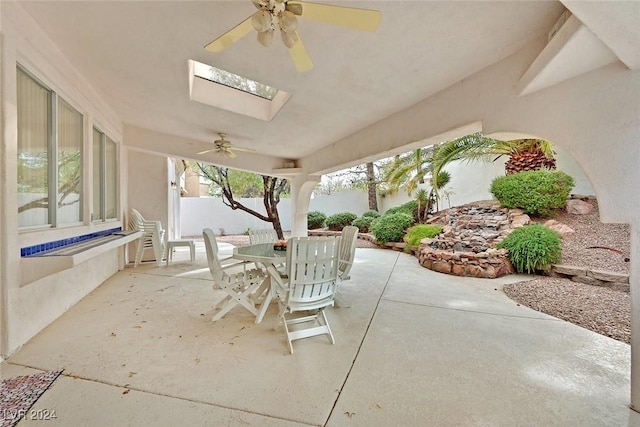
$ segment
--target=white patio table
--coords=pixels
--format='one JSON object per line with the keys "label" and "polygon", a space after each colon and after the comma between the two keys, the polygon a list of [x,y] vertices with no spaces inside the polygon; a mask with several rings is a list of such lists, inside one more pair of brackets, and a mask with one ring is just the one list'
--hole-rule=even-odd
{"label": "white patio table", "polygon": [[[255,321],[256,325],[261,322],[273,298],[271,287],[271,277],[272,271],[278,271],[274,266],[284,263],[286,256],[286,250],[275,250],[272,243],[263,243],[246,246],[235,247],[233,251],[233,258],[262,264],[269,273],[265,277],[263,282],[256,292],[257,297],[267,291],[265,298],[263,301]],[[266,268],[269,266],[273,266],[273,268]]]}

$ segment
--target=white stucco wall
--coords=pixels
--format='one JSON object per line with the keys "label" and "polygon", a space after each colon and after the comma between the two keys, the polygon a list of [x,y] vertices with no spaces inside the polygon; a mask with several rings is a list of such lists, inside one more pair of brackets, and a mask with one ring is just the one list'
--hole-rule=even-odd
{"label": "white stucco wall", "polygon": [[[234,210],[223,204],[222,198],[206,197],[201,198],[189,197],[183,197],[180,204],[181,215],[180,224],[183,237],[192,236],[201,236],[203,228],[211,228],[215,234],[243,234],[248,228],[257,229],[272,227],[270,223],[265,222],[246,212],[239,210]],[[278,209],[283,230],[289,230],[291,225],[290,210],[291,199],[281,199]],[[262,214],[266,212],[262,203],[262,199],[256,198],[242,198],[238,200],[246,206]]]}
{"label": "white stucco wall", "polygon": [[[21,265],[20,248],[122,226],[120,219],[106,223],[93,223],[89,221],[93,194],[91,189],[92,165],[91,159],[92,129],[95,124],[119,145],[122,139],[122,126],[117,117],[65,58],[57,47],[43,34],[35,23],[14,3],[2,2],[0,18],[2,48],[0,52],[1,80],[2,122],[0,138],[2,146],[0,192],[1,219],[0,246],[4,249],[0,252],[2,269],[0,288],[2,295],[2,339],[0,353],[4,356],[12,353],[29,339],[95,288],[120,267],[121,249],[111,250],[100,257],[82,263],[75,267],[46,277],[31,283],[21,284]],[[18,62],[83,114],[84,118],[84,172],[83,183],[85,204],[83,208],[84,222],[78,225],[48,229],[19,231],[17,209],[17,123],[16,100],[16,67]]]}
{"label": "white stucco wall", "polygon": [[311,211],[320,211],[328,216],[336,213],[347,212],[353,213],[359,216],[368,211],[368,196],[366,191],[360,190],[346,190],[328,195],[316,195],[311,199],[309,209]]}
{"label": "white stucco wall", "polygon": [[[224,204],[221,198],[207,198],[182,197],[180,204],[181,215],[180,222],[182,236],[201,236],[203,228],[211,228],[217,234],[221,233],[222,228],[226,234],[242,234],[249,228],[271,228],[271,224],[263,221],[241,210],[233,210]],[[360,215],[368,210],[368,203],[366,191],[350,190],[326,196],[317,196],[311,199],[308,211],[319,211],[329,215],[342,212],[349,212]],[[282,198],[278,206],[278,210],[283,230],[291,230],[291,198]],[[243,198],[239,201],[246,206],[258,212],[265,214],[262,198]]]}

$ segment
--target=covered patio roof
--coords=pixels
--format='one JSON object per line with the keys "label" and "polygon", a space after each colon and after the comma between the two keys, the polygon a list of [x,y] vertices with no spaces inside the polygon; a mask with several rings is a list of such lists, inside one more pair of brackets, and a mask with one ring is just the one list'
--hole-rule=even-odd
{"label": "covered patio roof", "polygon": [[[125,127],[125,145],[149,151],[266,173],[290,163],[307,165],[305,172],[315,174],[333,170],[374,157],[405,151],[411,147],[482,128],[462,122],[448,124],[431,135],[390,128],[383,120],[430,97],[532,44],[543,48],[566,7],[577,16],[574,32],[583,29],[589,36],[561,35],[547,54],[527,75],[522,89],[540,88],[620,59],[629,69],[640,65],[640,54],[630,47],[640,40],[640,30],[633,24],[634,8],[624,2],[567,2],[545,1],[505,2],[368,1],[332,2],[328,4],[379,10],[383,16],[378,30],[372,33],[301,19],[298,31],[315,65],[311,71],[298,73],[279,38],[267,49],[258,43],[253,32],[220,53],[205,51],[204,46],[256,11],[251,1],[160,1],[156,2],[68,1],[24,1],[19,3],[38,24],[68,59],[113,110]],[[292,96],[271,122],[264,121],[190,100],[188,60],[194,60],[250,78],[288,92]],[[209,148],[222,131],[234,145],[257,150],[232,159],[214,153],[196,154]],[[343,145],[351,155],[330,156],[333,160],[317,166],[307,161]],[[358,131],[374,127],[382,141],[371,140],[370,133],[358,135]],[[354,139],[373,148],[354,147]],[[585,55],[591,59],[582,62],[575,59]]]}

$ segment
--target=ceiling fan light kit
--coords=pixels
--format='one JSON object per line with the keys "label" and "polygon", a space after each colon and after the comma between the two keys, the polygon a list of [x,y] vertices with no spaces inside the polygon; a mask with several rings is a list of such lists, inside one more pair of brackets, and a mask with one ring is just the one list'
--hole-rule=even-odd
{"label": "ceiling fan light kit", "polygon": [[257,39],[260,44],[266,47],[272,46],[271,45],[273,41],[273,35],[274,31],[272,30],[268,30],[266,31],[258,32],[257,35]]}
{"label": "ceiling fan light kit", "polygon": [[287,48],[291,48],[295,45],[298,40],[298,38],[295,32],[289,32],[281,31],[281,37],[283,42]]}
{"label": "ceiling fan light kit", "polygon": [[299,39],[295,33],[298,27],[297,18],[293,12],[286,10],[286,1],[271,0],[267,2],[253,3],[260,9],[251,16],[251,22],[253,27],[257,32],[257,39],[263,46],[267,47],[272,44],[273,34],[279,28],[282,40],[287,48],[292,48]]}

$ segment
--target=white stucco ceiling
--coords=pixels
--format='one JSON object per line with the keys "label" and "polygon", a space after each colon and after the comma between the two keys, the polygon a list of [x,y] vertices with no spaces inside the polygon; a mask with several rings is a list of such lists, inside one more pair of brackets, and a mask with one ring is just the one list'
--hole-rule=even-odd
{"label": "white stucco ceiling", "polygon": [[[21,1],[21,5],[45,31],[74,65],[114,109],[125,124],[177,136],[207,144],[224,131],[236,145],[256,149],[259,154],[291,159],[304,157],[425,98],[506,57],[530,43],[543,40],[565,8],[561,3],[552,1],[461,2],[457,1],[377,1],[327,2],[332,4],[381,10],[382,24],[374,34],[300,19],[299,32],[316,67],[308,73],[297,73],[279,38],[270,48],[261,47],[252,33],[220,54],[206,52],[203,46],[253,13],[256,8],[248,1],[155,1],[133,2],[101,1],[43,2]],[[191,58],[285,90],[294,95],[271,122],[264,122],[189,100],[187,62]],[[206,148],[197,144],[185,144],[183,157],[197,159],[196,152]]]}

